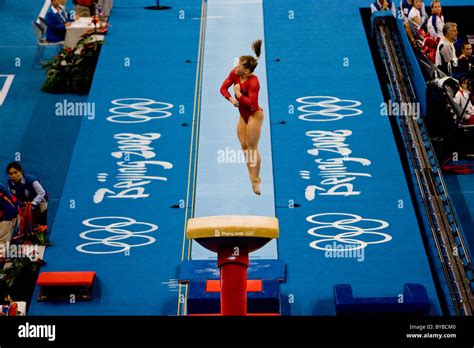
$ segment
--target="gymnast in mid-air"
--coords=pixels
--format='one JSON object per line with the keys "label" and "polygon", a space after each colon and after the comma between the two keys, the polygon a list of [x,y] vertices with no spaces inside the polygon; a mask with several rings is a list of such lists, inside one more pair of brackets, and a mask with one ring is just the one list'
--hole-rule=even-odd
{"label": "gymnast in mid-air", "polygon": [[[222,85],[220,91],[223,96],[239,109],[240,116],[237,125],[237,135],[246,158],[247,166],[253,191],[257,195],[261,194],[260,186],[261,182],[260,174],[261,158],[258,147],[264,117],[263,110],[258,103],[258,95],[260,87],[258,77],[253,73],[257,65],[261,52],[262,40],[257,40],[252,43],[252,48],[256,56],[241,56],[236,67],[230,73]],[[228,90],[234,84],[235,98],[231,96]],[[256,161],[250,161],[250,158],[256,158]]]}

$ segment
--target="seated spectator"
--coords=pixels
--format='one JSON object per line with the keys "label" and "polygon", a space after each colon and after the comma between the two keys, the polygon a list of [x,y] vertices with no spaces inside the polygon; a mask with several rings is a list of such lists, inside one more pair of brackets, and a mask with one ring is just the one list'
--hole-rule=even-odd
{"label": "seated spectator", "polygon": [[371,9],[372,13],[376,12],[377,11],[391,11],[394,17],[396,17],[396,10],[395,5],[393,1],[385,0],[378,0],[371,4]]}
{"label": "seated spectator", "polygon": [[407,21],[409,12],[410,12],[412,5],[412,0],[401,0],[400,3],[400,13],[404,21]]}
{"label": "seated spectator", "polygon": [[37,178],[31,175],[24,174],[22,166],[17,162],[11,162],[7,167],[6,171],[9,176],[8,185],[11,192],[18,200],[20,204],[31,203],[32,208],[33,224],[47,225],[47,206],[48,195],[47,193]]}
{"label": "seated spectator", "polygon": [[463,115],[463,124],[474,125],[474,107],[471,100],[471,94],[468,87],[468,80],[465,76],[460,79],[460,89],[456,94],[454,99],[457,104],[461,106],[461,108],[465,111]]}
{"label": "seated spectator", "polygon": [[437,48],[435,63],[442,71],[450,75],[452,74],[453,67],[457,67],[457,62],[456,51],[454,45],[458,34],[457,27],[457,23],[447,22],[443,28],[443,37],[440,41]]}
{"label": "seated spectator", "polygon": [[[404,21],[408,21],[409,14],[414,4],[414,0],[401,0],[400,3],[400,11],[402,18]],[[425,23],[428,17],[425,6],[424,2],[422,0],[421,4],[421,8],[419,9],[421,16],[422,23]]]}
{"label": "seated spectator", "polygon": [[427,26],[428,32],[432,38],[442,38],[443,34],[443,28],[445,24],[444,21],[444,17],[442,14],[442,9],[441,4],[439,0],[434,0],[431,5],[431,9],[432,13],[431,17],[428,19]]}
{"label": "seated spectator", "polygon": [[465,41],[462,46],[461,52],[462,50],[462,52],[458,59],[458,72],[460,73],[464,73],[466,74],[474,68],[474,57],[472,54],[472,45],[467,41]]}
{"label": "seated spectator", "polygon": [[417,30],[419,30],[423,24],[423,21],[421,12],[421,8],[423,3],[422,0],[413,0],[413,5],[410,10],[408,16],[408,21],[412,22],[415,26]]}
{"label": "seated spectator", "polygon": [[15,198],[9,193],[7,189],[4,185],[0,183],[0,244],[4,244],[11,241],[13,231],[16,225],[18,210]]}
{"label": "seated spectator", "polygon": [[49,42],[60,42],[65,40],[66,31],[66,27],[71,24],[69,20],[64,16],[60,7],[60,0],[51,0],[51,6],[46,15],[45,20],[47,25],[46,36],[46,40]]}
{"label": "seated spectator", "polygon": [[96,5],[98,1],[99,0],[72,0],[75,5],[75,12],[76,16],[83,17],[90,17],[95,15],[96,13]]}

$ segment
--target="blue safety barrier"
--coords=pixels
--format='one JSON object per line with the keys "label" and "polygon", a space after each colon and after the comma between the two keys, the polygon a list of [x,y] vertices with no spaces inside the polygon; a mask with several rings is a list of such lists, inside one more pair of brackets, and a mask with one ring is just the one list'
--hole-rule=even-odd
{"label": "blue safety barrier", "polygon": [[414,313],[428,315],[431,306],[426,289],[422,284],[404,283],[403,294],[392,297],[354,297],[353,294],[351,284],[338,284],[334,286],[334,297],[337,315],[363,313]]}

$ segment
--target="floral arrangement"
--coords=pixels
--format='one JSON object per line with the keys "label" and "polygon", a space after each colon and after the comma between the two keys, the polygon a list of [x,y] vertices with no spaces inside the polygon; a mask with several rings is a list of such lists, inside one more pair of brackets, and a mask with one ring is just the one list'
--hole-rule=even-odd
{"label": "floral arrangement", "polygon": [[39,270],[40,267],[46,263],[43,260],[39,258],[33,261],[28,257],[24,256],[26,257],[15,258],[10,261],[11,262],[10,267],[6,267],[0,270],[0,276],[1,280],[5,282],[8,287],[11,288],[19,277],[32,274]]}
{"label": "floral arrangement", "polygon": [[23,244],[31,244],[45,246],[51,245],[49,240],[48,233],[48,226],[42,225],[38,225],[34,227],[33,226],[31,233],[26,234],[23,239]]}
{"label": "floral arrangement", "polygon": [[[49,62],[43,66],[47,69],[46,80],[40,90],[51,93],[72,93],[87,94],[90,89],[99,54],[103,41],[98,41],[94,35],[98,32],[94,29],[83,35],[77,44],[76,49],[65,48]],[[101,27],[107,30],[107,26]]]}
{"label": "floral arrangement", "polygon": [[[24,285],[25,280],[30,281],[35,274],[45,262],[41,258],[44,252],[44,248],[50,244],[48,236],[48,226],[35,224],[32,212],[32,207],[31,203],[26,203],[25,205],[18,208],[19,214],[21,218],[17,235],[13,238],[5,257],[2,260],[2,264],[5,263],[5,267],[0,270],[0,281],[6,286],[8,291],[18,294],[18,290],[25,291],[25,289],[21,289]],[[6,289],[2,287],[0,292]]]}
{"label": "floral arrangement", "polygon": [[26,244],[32,244],[42,246],[46,246],[51,245],[49,240],[48,233],[48,226],[44,225],[35,224],[34,222],[31,203],[26,203],[25,205],[18,208],[19,216],[21,217],[17,235],[13,239],[16,245],[17,243]]}
{"label": "floral arrangement", "polygon": [[91,21],[95,26],[95,32],[99,34],[105,35],[107,32],[108,28],[110,25],[107,18],[101,15],[95,15],[97,16],[93,16]]}

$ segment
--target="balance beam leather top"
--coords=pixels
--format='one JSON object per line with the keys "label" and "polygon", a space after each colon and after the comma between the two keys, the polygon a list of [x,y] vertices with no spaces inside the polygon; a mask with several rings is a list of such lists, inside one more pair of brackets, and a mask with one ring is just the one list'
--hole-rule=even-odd
{"label": "balance beam leather top", "polygon": [[200,244],[210,250],[217,251],[218,245],[222,245],[226,241],[232,242],[238,239],[248,244],[249,251],[257,249],[272,239],[279,237],[279,228],[278,219],[273,217],[255,216],[246,216],[225,215],[221,216],[215,216],[195,218],[189,219],[187,227],[187,238],[196,240]]}

